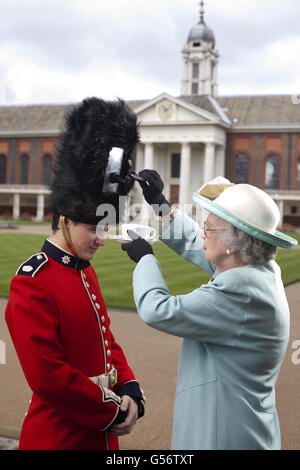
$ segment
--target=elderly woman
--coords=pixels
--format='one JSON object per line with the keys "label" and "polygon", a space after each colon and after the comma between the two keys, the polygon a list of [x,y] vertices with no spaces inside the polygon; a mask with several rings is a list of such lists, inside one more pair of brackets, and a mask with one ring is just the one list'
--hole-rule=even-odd
{"label": "elderly woman", "polygon": [[234,185],[222,177],[206,185],[193,195],[193,201],[209,212],[203,231],[199,229],[198,224],[178,210],[175,214],[162,194],[163,184],[158,174],[152,170],[144,170],[141,174],[149,183],[141,184],[146,201],[157,209],[158,205],[168,209],[169,214],[164,215],[165,223],[160,238],[181,256],[208,272],[212,277],[209,283],[200,286],[189,294],[172,296],[164,280],[159,263],[153,254],[151,246],[141,238],[122,246],[137,264],[133,277],[134,296],[139,315],[149,325],[164,332],[184,338],[179,362],[173,421],[172,449],[281,449],[280,431],[275,400],[275,385],[286,350],[289,337],[289,310],[281,278],[280,269],[274,260],[278,246],[290,248],[297,243],[294,239],[277,231],[279,212],[276,204],[266,193],[251,185]]}

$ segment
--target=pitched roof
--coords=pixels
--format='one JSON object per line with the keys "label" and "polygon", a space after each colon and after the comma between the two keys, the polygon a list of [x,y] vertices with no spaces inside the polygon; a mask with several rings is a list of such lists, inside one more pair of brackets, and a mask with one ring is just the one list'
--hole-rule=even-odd
{"label": "pitched roof", "polygon": [[[62,127],[65,114],[76,104],[62,104],[56,105],[52,104],[8,106],[0,106],[0,135],[15,133],[34,133],[52,133],[55,135],[59,133]],[[139,105],[145,102],[147,100],[136,100],[134,101],[129,101],[128,105],[134,109]]]}
{"label": "pitched roof", "polygon": [[183,95],[178,98],[180,99],[187,102],[195,105],[202,109],[204,109],[208,111],[213,114],[217,114],[216,111],[215,107],[213,105],[212,101],[208,95],[200,95],[196,96],[192,95]]}
{"label": "pitched roof", "polygon": [[[199,96],[179,96],[180,99],[219,116],[224,112],[228,117],[233,125],[233,127],[241,125],[286,125],[291,124],[295,125],[299,124],[299,132],[300,130],[300,104],[295,104],[292,95],[269,95],[247,96],[221,96],[214,99],[206,95]],[[40,105],[0,106],[0,135],[21,134],[51,134],[55,135],[60,132],[65,114],[74,104],[61,104],[59,105],[47,104]],[[126,102],[133,110],[150,100],[132,100]],[[220,108],[217,110],[216,101]]]}
{"label": "pitched roof", "polygon": [[233,124],[243,125],[260,125],[267,124],[271,125],[298,124],[300,128],[300,104],[295,104],[295,99],[293,99],[293,95],[258,95],[256,96],[245,96],[217,97],[216,100],[223,109]]}
{"label": "pitched roof", "polygon": [[36,132],[51,131],[59,131],[65,113],[70,107],[70,105],[52,105],[47,105],[4,106],[0,106],[0,131],[2,134],[6,132],[28,132],[32,131]]}

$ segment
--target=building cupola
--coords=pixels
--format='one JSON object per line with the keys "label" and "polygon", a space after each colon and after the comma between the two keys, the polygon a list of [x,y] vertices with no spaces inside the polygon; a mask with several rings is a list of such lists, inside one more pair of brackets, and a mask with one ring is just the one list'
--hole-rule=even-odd
{"label": "building cupola", "polygon": [[198,23],[191,29],[185,46],[183,50],[183,76],[181,90],[181,95],[206,95],[217,96],[217,67],[219,55],[215,47],[215,37],[213,32],[206,24],[204,20],[204,2],[200,1],[200,18]]}

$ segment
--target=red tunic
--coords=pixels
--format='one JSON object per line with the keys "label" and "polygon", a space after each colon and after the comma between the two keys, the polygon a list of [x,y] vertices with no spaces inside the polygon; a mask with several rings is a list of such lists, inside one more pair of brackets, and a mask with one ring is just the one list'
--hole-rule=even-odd
{"label": "red tunic", "polygon": [[[110,330],[110,322],[94,269],[89,264],[68,254],[46,240],[43,250],[22,265],[11,283],[10,294],[5,316],[12,340],[28,383],[33,392],[31,403],[23,424],[20,440],[20,449],[98,449],[111,450],[118,449],[118,439],[107,430],[116,417],[120,406],[119,394],[135,396],[140,400],[142,396],[139,386],[121,348],[116,342]],[[114,387],[110,390],[104,386],[96,384],[88,378],[109,372],[113,366],[117,369],[118,379]]]}

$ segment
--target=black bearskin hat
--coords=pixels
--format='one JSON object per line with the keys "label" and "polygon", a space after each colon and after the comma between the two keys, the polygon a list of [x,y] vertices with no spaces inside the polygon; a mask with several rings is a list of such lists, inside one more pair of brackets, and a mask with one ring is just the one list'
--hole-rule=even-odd
{"label": "black bearskin hat", "polygon": [[52,192],[52,206],[53,216],[63,215],[75,221],[96,225],[102,217],[96,216],[96,208],[103,203],[113,205],[118,219],[119,194],[111,192],[103,192],[103,186],[105,173],[108,163],[109,153],[112,148],[116,147],[124,149],[123,166],[123,172],[127,173],[130,167],[136,145],[139,141],[137,119],[135,114],[122,100],[108,101],[92,97],[75,106],[65,117],[65,128],[60,137],[57,147],[53,181],[51,186]]}

